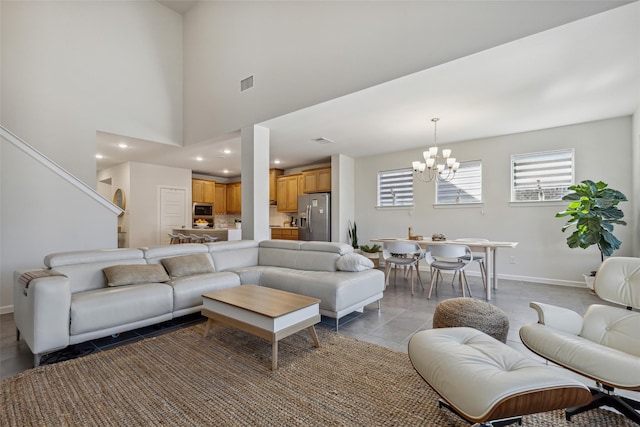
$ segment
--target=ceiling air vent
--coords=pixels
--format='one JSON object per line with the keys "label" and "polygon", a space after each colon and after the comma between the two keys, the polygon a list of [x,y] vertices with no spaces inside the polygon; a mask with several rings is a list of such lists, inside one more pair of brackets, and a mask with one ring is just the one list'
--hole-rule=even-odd
{"label": "ceiling air vent", "polygon": [[240,91],[242,92],[247,90],[253,87],[254,85],[254,76],[252,75],[240,81]]}
{"label": "ceiling air vent", "polygon": [[319,144],[329,144],[334,143],[334,141],[330,139],[323,137],[317,137],[319,138],[314,138],[313,141],[318,143]]}

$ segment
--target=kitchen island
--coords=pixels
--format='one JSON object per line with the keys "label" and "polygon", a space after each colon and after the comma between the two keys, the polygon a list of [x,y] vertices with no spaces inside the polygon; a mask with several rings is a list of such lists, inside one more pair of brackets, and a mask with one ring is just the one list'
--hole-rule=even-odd
{"label": "kitchen island", "polygon": [[187,235],[193,234],[199,236],[208,235],[212,237],[217,237],[219,241],[223,241],[242,240],[242,230],[237,228],[180,228],[178,229],[173,229],[173,233],[175,234],[179,233]]}

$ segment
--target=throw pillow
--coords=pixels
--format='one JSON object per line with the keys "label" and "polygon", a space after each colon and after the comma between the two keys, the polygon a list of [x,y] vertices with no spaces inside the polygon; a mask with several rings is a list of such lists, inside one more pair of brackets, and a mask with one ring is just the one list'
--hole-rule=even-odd
{"label": "throw pillow", "polygon": [[373,262],[369,259],[359,254],[355,253],[350,253],[343,255],[337,260],[336,265],[337,269],[343,271],[347,271],[354,272],[367,270],[373,268],[374,266]]}
{"label": "throw pillow", "polygon": [[102,269],[106,279],[107,286],[119,286],[146,283],[168,282],[170,279],[162,265],[135,265],[116,265]]}
{"label": "throw pillow", "polygon": [[198,274],[215,272],[215,271],[209,259],[206,254],[194,254],[190,255],[179,256],[162,259],[161,262],[168,272],[171,277],[181,277]]}

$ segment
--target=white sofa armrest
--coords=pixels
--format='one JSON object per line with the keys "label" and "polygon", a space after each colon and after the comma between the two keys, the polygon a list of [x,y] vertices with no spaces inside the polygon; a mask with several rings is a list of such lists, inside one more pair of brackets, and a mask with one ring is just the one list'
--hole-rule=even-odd
{"label": "white sofa armrest", "polygon": [[543,303],[535,302],[531,302],[530,307],[536,310],[539,318],[538,323],[548,326],[552,328],[572,334],[577,335],[581,332],[583,323],[582,317],[577,313],[571,310],[565,308]]}
{"label": "white sofa armrest", "polygon": [[14,279],[14,316],[16,327],[31,350],[36,356],[63,348],[69,345],[69,324],[71,300],[71,288],[70,279],[65,276],[52,276],[32,279],[27,288],[18,281],[20,273],[16,272]]}

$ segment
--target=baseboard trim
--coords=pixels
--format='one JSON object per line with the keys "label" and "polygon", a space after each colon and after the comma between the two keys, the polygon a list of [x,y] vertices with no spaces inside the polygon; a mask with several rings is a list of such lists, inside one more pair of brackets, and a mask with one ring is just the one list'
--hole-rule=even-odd
{"label": "baseboard trim", "polygon": [[14,307],[13,305],[9,305],[7,306],[0,306],[0,315],[2,314],[6,314],[13,313],[14,311]]}
{"label": "baseboard trim", "polygon": [[[584,281],[574,281],[541,277],[525,276],[518,275],[498,274],[498,279],[536,283],[546,284],[560,286],[589,289]],[[480,273],[479,270],[470,270],[466,269],[465,272],[467,276],[480,277]],[[429,269],[422,266],[418,269],[422,272],[429,273]],[[452,274],[450,273],[443,272],[443,274]]]}

